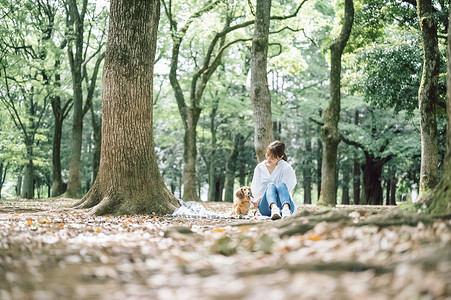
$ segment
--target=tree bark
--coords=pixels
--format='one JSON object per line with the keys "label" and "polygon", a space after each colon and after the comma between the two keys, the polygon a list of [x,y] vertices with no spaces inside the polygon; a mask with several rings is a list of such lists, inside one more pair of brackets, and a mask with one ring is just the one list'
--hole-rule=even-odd
{"label": "tree bark", "polygon": [[322,175],[322,181],[321,194],[317,205],[332,206],[336,206],[336,186],[335,179],[337,152],[337,148],[340,141],[340,134],[338,131],[338,124],[340,115],[341,65],[341,60],[342,54],[350,35],[354,18],[354,11],[353,0],[345,0],[345,12],[343,25],[339,37],[330,45],[331,55],[330,86],[330,100],[328,106],[324,112],[323,118],[324,124],[321,130],[321,136],[323,144]]}
{"label": "tree bark", "polygon": [[447,90],[446,94],[447,96],[446,109],[447,115],[446,146],[446,152],[444,162],[443,174],[441,180],[432,193],[421,199],[421,202],[425,202],[428,204],[428,208],[431,214],[436,215],[451,215],[451,58],[451,9],[449,12],[448,36],[447,47],[447,75],[446,79],[447,83]]}
{"label": "tree bark", "polygon": [[258,162],[265,160],[265,151],[267,146],[274,140],[272,124],[271,103],[271,98],[268,85],[267,72],[268,37],[269,33],[271,5],[271,0],[257,0],[255,19],[255,26],[251,52],[251,70],[250,99],[253,105],[254,117],[254,144]]}
{"label": "tree bark", "polygon": [[110,4],[110,21],[106,54],[103,75],[102,112],[102,147],[99,172],[93,186],[78,207],[83,208],[92,207],[91,212],[99,215],[108,214],[164,214],[172,212],[177,205],[177,200],[166,187],[159,172],[154,149],[153,132],[153,75],[160,7],[159,0],[132,1],[120,0],[112,0]]}
{"label": "tree bark", "polygon": [[437,90],[440,67],[440,58],[438,46],[437,29],[437,25],[433,15],[433,6],[431,0],[417,0],[417,6],[424,47],[423,45],[424,60],[422,78],[419,90],[419,103],[420,117],[421,139],[421,159],[420,182],[419,195],[420,197],[434,188],[438,180],[438,136],[436,116]]}
{"label": "tree bark", "polygon": [[101,119],[96,116],[94,112],[93,106],[92,105],[90,109],[91,113],[91,119],[93,130],[94,145],[93,158],[93,172],[92,177],[93,182],[94,182],[97,176],[100,164],[101,150]]}

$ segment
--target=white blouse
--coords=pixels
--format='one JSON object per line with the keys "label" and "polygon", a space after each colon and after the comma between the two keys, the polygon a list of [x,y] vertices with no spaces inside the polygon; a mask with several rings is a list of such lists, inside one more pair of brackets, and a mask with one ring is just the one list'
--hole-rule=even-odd
{"label": "white blouse", "polygon": [[265,164],[266,160],[260,163],[256,166],[254,170],[254,174],[251,186],[251,190],[255,200],[262,197],[269,183],[278,184],[284,181],[291,195],[293,189],[297,182],[295,172],[290,164],[284,160],[280,160],[276,166],[273,172],[270,174]]}

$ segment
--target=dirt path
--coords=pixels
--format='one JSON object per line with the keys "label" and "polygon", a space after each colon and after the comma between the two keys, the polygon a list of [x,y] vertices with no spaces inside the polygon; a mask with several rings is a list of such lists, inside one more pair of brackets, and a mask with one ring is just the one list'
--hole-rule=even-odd
{"label": "dirt path", "polygon": [[[403,212],[391,207],[342,207],[329,211],[323,211],[313,206],[300,207],[297,215],[285,220],[267,221],[220,219],[197,219],[149,216],[93,217],[85,211],[57,210],[71,205],[75,201],[66,199],[0,201],[0,299],[232,299],[451,299],[451,220],[437,220]],[[209,211],[226,212],[230,210],[229,203],[203,203]]]}

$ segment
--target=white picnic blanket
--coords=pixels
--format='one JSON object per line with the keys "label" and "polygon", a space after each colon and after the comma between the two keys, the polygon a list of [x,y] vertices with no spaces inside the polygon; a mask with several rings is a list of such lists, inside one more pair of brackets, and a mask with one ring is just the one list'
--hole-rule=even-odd
{"label": "white picnic blanket", "polygon": [[259,220],[267,219],[268,217],[263,216],[259,215],[258,216],[248,215],[232,215],[229,213],[218,212],[208,211],[201,203],[192,201],[188,202],[185,202],[179,199],[180,207],[176,208],[174,212],[165,216],[174,217],[197,218],[236,219],[252,219],[256,218]]}

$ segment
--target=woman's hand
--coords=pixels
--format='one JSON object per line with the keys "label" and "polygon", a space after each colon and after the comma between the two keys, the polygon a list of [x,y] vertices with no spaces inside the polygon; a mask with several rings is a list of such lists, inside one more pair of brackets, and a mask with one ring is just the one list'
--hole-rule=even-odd
{"label": "woman's hand", "polygon": [[254,207],[257,207],[257,209],[260,201],[261,201],[262,197],[257,198],[259,199],[251,200],[252,204],[253,202]]}

